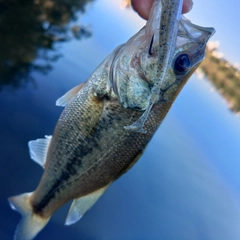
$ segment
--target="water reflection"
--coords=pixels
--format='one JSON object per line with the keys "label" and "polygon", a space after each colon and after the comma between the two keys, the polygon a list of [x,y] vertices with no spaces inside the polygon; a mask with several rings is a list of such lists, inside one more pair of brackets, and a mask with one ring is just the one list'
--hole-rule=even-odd
{"label": "water reflection", "polygon": [[23,86],[28,82],[34,80],[31,74],[34,70],[45,74],[49,72],[52,67],[51,63],[55,61],[61,56],[56,49],[56,44],[60,42],[66,42],[73,38],[81,39],[82,38],[90,37],[91,33],[86,26],[76,24],[77,17],[79,12],[84,13],[86,9],[86,5],[94,0],[59,0],[55,1],[51,0],[4,0],[0,2],[0,86],[0,90],[5,86],[9,86],[16,88]]}

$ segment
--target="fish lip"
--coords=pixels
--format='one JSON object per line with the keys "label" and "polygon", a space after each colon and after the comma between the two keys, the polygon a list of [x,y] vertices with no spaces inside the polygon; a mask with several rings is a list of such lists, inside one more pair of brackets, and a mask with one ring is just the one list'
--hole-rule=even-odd
{"label": "fish lip", "polygon": [[203,27],[203,30],[207,32],[209,32],[209,38],[213,36],[216,32],[216,30],[212,27]]}
{"label": "fish lip", "polygon": [[216,30],[212,27],[205,27],[197,25],[192,23],[188,20],[191,24],[192,26],[193,27],[201,31],[201,32],[208,33],[209,34],[209,38],[213,36],[215,34]]}
{"label": "fish lip", "polygon": [[216,30],[214,28],[210,27],[205,27],[199,26],[196,28],[202,32],[202,34],[200,38],[204,44],[204,45],[207,44],[207,43],[211,37],[215,34]]}
{"label": "fish lip", "polygon": [[178,36],[180,37],[187,38],[194,42],[201,43],[202,43],[204,46],[207,42],[214,34],[216,32],[214,28],[210,27],[204,27],[197,25],[193,23],[188,19],[184,16],[182,14],[182,17],[179,24],[179,29]]}
{"label": "fish lip", "polygon": [[[193,23],[184,16],[183,15],[180,21],[180,24],[184,30],[185,34],[191,39],[199,43],[201,42],[205,44],[207,43],[210,38],[214,35],[216,31],[215,30],[213,27],[205,27],[197,25]],[[198,30],[192,32],[189,30],[194,30],[193,29]],[[193,36],[196,34],[198,36]],[[198,35],[199,34],[201,35]]]}

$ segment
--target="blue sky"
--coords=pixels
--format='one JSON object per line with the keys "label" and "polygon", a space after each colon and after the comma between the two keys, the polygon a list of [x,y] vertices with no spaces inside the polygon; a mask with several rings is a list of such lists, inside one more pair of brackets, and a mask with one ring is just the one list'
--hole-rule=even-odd
{"label": "blue sky", "polygon": [[216,32],[212,39],[212,40],[216,41],[216,40],[220,41],[220,50],[224,55],[227,59],[234,63],[236,62],[240,63],[239,45],[240,35],[240,1],[238,0],[194,0],[194,5],[192,11],[185,16],[193,22],[200,25],[214,27],[216,30]]}

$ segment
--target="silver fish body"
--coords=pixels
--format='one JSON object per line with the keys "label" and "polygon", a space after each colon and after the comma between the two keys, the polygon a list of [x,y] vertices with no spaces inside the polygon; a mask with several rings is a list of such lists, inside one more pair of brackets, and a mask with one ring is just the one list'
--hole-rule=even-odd
{"label": "silver fish body", "polygon": [[[56,126],[52,137],[48,137],[29,142],[31,158],[40,164],[44,166],[44,172],[39,184],[34,192],[12,197],[9,199],[11,206],[22,214],[23,218],[16,231],[15,239],[20,240],[32,239],[45,225],[55,211],[70,200],[74,200],[69,212],[66,223],[68,225],[73,223],[80,219],[85,212],[90,208],[105,191],[109,185],[129,169],[139,158],[166,115],[175,99],[187,80],[193,73],[204,57],[206,43],[215,30],[211,28],[205,28],[194,25],[180,15],[181,5],[178,1],[171,0],[162,2],[168,4],[178,4],[167,12],[160,9],[167,8],[158,1],[155,2],[147,25],[142,29],[127,42],[117,48],[104,60],[87,81],[71,90],[57,101],[57,105],[65,106]],[[163,23],[163,19],[171,13],[175,13],[174,30],[176,35],[165,44],[169,45],[165,50],[161,50],[163,44],[161,39],[162,31],[159,22]],[[160,70],[164,67],[163,73],[159,73],[159,67],[163,62],[167,62]],[[162,60],[162,53],[168,57]],[[166,25],[166,33],[170,31]],[[173,20],[170,20],[169,25],[173,24]]]}

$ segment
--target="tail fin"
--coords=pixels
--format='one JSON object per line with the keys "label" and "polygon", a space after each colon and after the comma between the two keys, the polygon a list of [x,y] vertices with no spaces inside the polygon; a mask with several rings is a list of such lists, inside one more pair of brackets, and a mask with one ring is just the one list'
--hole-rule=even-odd
{"label": "tail fin", "polygon": [[23,217],[18,226],[15,233],[14,240],[30,240],[34,238],[42,228],[46,225],[49,220],[49,218],[42,218],[42,217],[38,215],[33,213],[32,210],[31,206],[29,202],[29,197],[30,197],[32,193],[27,193],[11,197],[8,199],[11,207],[14,210],[16,210],[21,213],[22,217]]}

